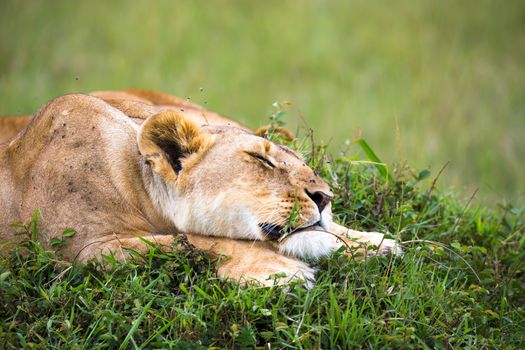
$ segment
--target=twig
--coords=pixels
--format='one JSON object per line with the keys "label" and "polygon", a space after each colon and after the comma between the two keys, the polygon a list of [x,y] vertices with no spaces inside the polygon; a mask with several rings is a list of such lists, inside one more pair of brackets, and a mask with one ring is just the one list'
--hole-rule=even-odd
{"label": "twig", "polygon": [[50,281],[45,284],[45,286],[51,284],[65,275],[72,267],[73,266],[70,266],[65,269],[65,270],[61,272],[54,278]]}

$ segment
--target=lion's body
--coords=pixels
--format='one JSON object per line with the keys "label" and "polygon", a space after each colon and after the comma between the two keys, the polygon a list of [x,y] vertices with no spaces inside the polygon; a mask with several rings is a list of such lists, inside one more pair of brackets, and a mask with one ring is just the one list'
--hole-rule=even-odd
{"label": "lion's body", "polygon": [[[12,183],[0,188],[0,197],[5,209],[0,214],[0,223],[5,224],[27,220],[36,207],[42,211],[41,223],[48,233],[55,233],[66,227],[74,227],[85,236],[71,240],[70,245],[79,240],[82,245],[88,235],[92,239],[99,240],[109,232],[123,233],[125,225],[129,231],[146,232],[156,232],[148,223],[149,219],[164,229],[169,229],[160,215],[156,215],[149,202],[142,183],[137,182],[138,178],[130,175],[141,171],[135,142],[136,128],[130,120],[100,100],[81,95],[73,95],[61,98],[68,101],[67,108],[59,99],[43,108],[24,131],[11,141],[0,146],[2,183]],[[66,252],[66,258],[75,259]],[[145,215],[133,214],[134,210]],[[3,226],[2,232],[9,231]],[[82,222],[77,221],[82,216]]]}
{"label": "lion's body", "polygon": [[[15,241],[14,230],[8,224],[30,220],[35,208],[40,210],[39,224],[46,245],[52,237],[61,237],[64,228],[73,227],[77,233],[66,241],[61,253],[65,259],[85,261],[110,252],[122,260],[126,257],[125,248],[143,251],[149,247],[139,236],[170,248],[175,234],[186,234],[190,242],[198,248],[232,257],[219,268],[220,275],[238,279],[251,278],[264,282],[272,273],[283,272],[290,276],[298,274],[307,279],[313,279],[313,271],[305,263],[289,255],[318,257],[329,253],[341,245],[333,236],[324,232],[317,232],[314,225],[320,225],[336,234],[346,230],[332,222],[327,199],[331,195],[328,187],[294,152],[255,136],[235,122],[169,95],[142,91],[116,91],[61,96],[42,107],[23,130],[0,146],[0,242]],[[295,203],[302,208],[296,227],[309,227],[281,243],[269,239],[265,233],[285,223]],[[361,239],[376,244],[382,243],[382,235],[354,233]],[[2,136],[7,137],[12,129],[4,128]],[[386,240],[388,249],[394,249],[394,243]],[[26,120],[16,119],[18,129]]]}

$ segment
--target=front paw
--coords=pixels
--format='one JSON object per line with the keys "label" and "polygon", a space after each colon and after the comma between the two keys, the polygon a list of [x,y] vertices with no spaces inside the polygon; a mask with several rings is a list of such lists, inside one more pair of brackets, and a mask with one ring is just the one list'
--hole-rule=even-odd
{"label": "front paw", "polygon": [[361,253],[366,257],[372,255],[402,255],[403,253],[401,246],[396,240],[385,238],[384,234],[373,232],[363,232],[348,230],[342,237],[343,244],[347,247],[346,251],[348,255],[354,255],[357,253]]}
{"label": "front paw", "polygon": [[304,262],[296,259],[284,257],[283,261],[275,262],[272,266],[268,266],[266,271],[261,275],[262,278],[258,279],[258,282],[266,286],[279,285],[286,285],[292,282],[298,282],[302,284],[307,288],[310,289],[315,285],[315,274],[316,270]]}
{"label": "front paw", "polygon": [[276,254],[266,260],[263,256],[256,262],[243,265],[241,261],[241,266],[235,264],[235,261],[227,261],[220,266],[218,270],[219,277],[237,280],[245,284],[249,284],[254,282],[261,285],[269,287],[276,285],[285,285],[295,281],[302,282],[307,288],[311,288],[315,283],[315,270],[304,262],[294,258]]}
{"label": "front paw", "polygon": [[402,255],[403,251],[400,245],[396,240],[384,238],[384,235],[380,234],[382,237],[383,235],[382,240],[373,246],[378,248],[375,250],[376,254],[387,255]]}

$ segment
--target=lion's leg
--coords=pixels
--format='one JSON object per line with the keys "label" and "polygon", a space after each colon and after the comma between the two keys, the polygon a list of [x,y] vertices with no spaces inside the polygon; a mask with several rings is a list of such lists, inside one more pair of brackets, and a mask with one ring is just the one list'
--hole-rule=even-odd
{"label": "lion's leg", "polygon": [[253,281],[269,286],[274,285],[274,280],[271,275],[282,274],[281,279],[276,283],[285,284],[291,280],[298,279],[303,280],[308,286],[314,282],[315,270],[302,261],[279,253],[272,245],[266,242],[258,241],[251,241],[235,240],[226,238],[210,237],[195,235],[188,235],[188,241],[197,248],[223,256],[218,271],[219,276],[223,278],[236,280],[246,283]]}
{"label": "lion's leg", "polygon": [[[354,249],[351,253],[362,253],[366,255],[371,254],[394,254],[399,255],[403,253],[398,243],[394,240],[385,238],[384,234],[376,232],[366,232],[356,231],[334,223],[331,223],[330,232],[344,237],[344,243],[340,242]],[[368,249],[369,246],[375,246],[379,248],[375,250]]]}
{"label": "lion's leg", "polygon": [[[236,280],[244,283],[255,281],[268,286],[273,285],[274,281],[270,277],[276,274],[283,274],[283,278],[277,283],[283,284],[293,279],[302,279],[308,284],[313,282],[315,271],[305,263],[297,259],[279,254],[269,243],[258,241],[246,241],[215,237],[209,237],[197,235],[187,235],[188,242],[200,250],[207,251],[220,257],[221,261],[218,270],[218,275],[223,278]],[[133,250],[143,254],[149,251],[150,246],[146,241],[152,242],[166,250],[172,250],[175,237],[170,235],[144,235],[140,237],[132,237],[122,238],[115,235],[104,240],[96,241],[86,245],[82,248],[77,256],[76,260],[86,262],[92,259],[98,259],[104,255],[111,255],[121,262],[131,257],[129,250]]]}

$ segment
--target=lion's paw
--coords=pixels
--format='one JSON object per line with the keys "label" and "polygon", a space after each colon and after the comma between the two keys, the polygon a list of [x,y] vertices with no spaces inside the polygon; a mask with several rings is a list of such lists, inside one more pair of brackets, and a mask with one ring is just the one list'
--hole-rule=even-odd
{"label": "lion's paw", "polygon": [[263,283],[266,285],[271,285],[276,284],[280,285],[284,284],[288,284],[291,282],[302,282],[306,288],[311,289],[315,284],[315,276],[316,270],[305,263],[300,261],[296,262],[296,264],[292,264],[293,266],[282,267],[277,273],[270,275],[265,281],[270,283]]}
{"label": "lion's paw", "polygon": [[246,283],[252,282],[254,281],[265,286],[284,285],[295,282],[302,282],[306,288],[311,288],[315,283],[315,274],[316,270],[304,262],[296,259],[282,256],[277,259],[260,264],[251,270],[244,273],[240,279]]}
{"label": "lion's paw", "polygon": [[400,245],[396,240],[390,239],[383,239],[379,246],[378,247],[377,254],[386,255],[399,255],[399,256],[403,254],[403,251]]}
{"label": "lion's paw", "polygon": [[361,232],[353,231],[351,235],[347,235],[346,243],[350,243],[349,246],[359,245],[355,249],[351,249],[348,251],[352,254],[355,252],[365,253],[365,256],[372,255],[402,255],[403,251],[400,245],[396,240],[384,238],[384,234],[376,232]]}

